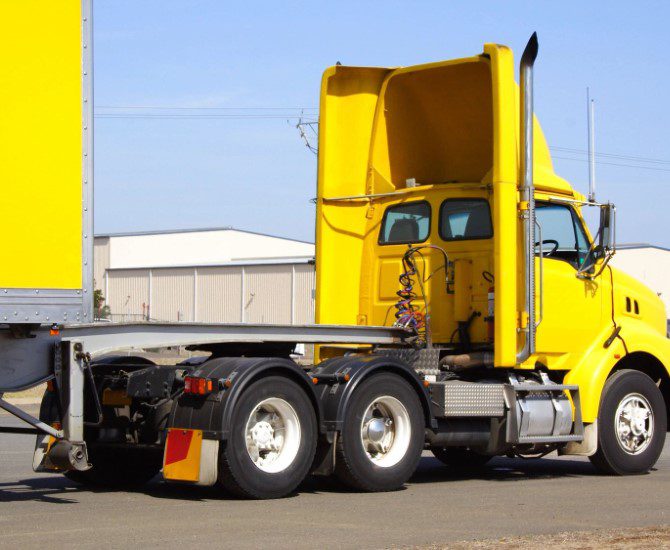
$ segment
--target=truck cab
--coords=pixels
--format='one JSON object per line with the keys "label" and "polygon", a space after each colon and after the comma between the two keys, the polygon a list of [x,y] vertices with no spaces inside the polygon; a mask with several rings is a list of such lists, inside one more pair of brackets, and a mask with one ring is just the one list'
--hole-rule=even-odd
{"label": "truck cab", "polygon": [[[415,347],[433,350],[441,367],[426,376],[439,383],[445,373],[474,382],[505,376],[547,380],[578,388],[579,397],[572,395],[572,419],[583,422],[583,439],[568,442],[559,451],[593,456],[606,445],[597,423],[607,405],[607,384],[627,376],[633,385],[640,372],[653,381],[665,399],[657,428],[665,432],[670,396],[670,345],[666,335],[666,316],[661,300],[642,284],[607,264],[614,251],[615,206],[589,201],[554,171],[548,146],[532,107],[532,71],[537,49],[537,39],[532,38],[521,60],[520,87],[515,82],[512,52],[504,46],[486,43],[480,56],[400,68],[331,67],[322,80],[317,215],[317,323],[402,326],[415,333]],[[645,411],[618,410],[619,440],[632,430],[620,416],[638,414],[637,432],[652,414],[649,401],[634,403]],[[592,235],[584,219],[584,208],[600,209],[600,225]],[[321,347],[321,359],[365,350]],[[647,445],[646,436],[637,434],[636,445]]]}

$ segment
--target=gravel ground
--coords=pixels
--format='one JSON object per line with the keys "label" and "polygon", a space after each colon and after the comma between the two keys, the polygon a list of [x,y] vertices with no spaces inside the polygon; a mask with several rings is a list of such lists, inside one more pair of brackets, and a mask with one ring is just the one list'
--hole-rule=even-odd
{"label": "gravel ground", "polygon": [[542,549],[553,547],[570,550],[608,549],[645,550],[664,548],[670,548],[670,525],[653,527],[604,530],[563,532],[558,534],[500,538],[463,541],[436,546],[415,547],[424,550],[438,550],[493,549]]}

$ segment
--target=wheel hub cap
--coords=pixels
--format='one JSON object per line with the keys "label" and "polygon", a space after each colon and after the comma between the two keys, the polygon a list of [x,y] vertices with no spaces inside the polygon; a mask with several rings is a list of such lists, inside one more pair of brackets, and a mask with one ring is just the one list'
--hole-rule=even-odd
{"label": "wheel hub cap", "polygon": [[300,422],[294,408],[283,399],[273,397],[261,401],[252,411],[247,421],[245,433],[246,450],[255,466],[266,473],[278,473],[289,467],[299,452],[301,437]]}
{"label": "wheel hub cap", "polygon": [[361,422],[361,442],[368,458],[378,466],[387,467],[395,465],[405,456],[410,441],[411,431],[409,415],[403,404],[395,398],[390,396],[382,396],[375,400],[367,407]]}
{"label": "wheel hub cap", "polygon": [[373,418],[366,423],[366,434],[370,445],[380,452],[385,452],[386,446],[383,442],[387,439],[389,435],[392,437],[390,427],[392,423],[391,419]]}
{"label": "wheel hub cap", "polygon": [[271,424],[265,421],[260,421],[251,429],[251,436],[256,446],[261,450],[275,450],[277,446],[274,436],[274,430]]}
{"label": "wheel hub cap", "polygon": [[651,406],[645,397],[639,394],[629,394],[620,402],[615,415],[615,428],[619,445],[626,452],[633,455],[642,453],[649,445],[653,436],[654,424],[653,412]]}

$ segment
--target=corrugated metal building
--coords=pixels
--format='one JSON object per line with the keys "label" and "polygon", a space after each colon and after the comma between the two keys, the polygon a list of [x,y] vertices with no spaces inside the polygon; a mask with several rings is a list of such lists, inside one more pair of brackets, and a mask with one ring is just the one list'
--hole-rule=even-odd
{"label": "corrugated metal building", "polygon": [[[314,322],[314,244],[229,228],[99,235],[95,237],[95,286],[102,291],[112,320],[123,321],[146,319],[161,321],[240,322],[259,323],[301,324]],[[661,297],[670,313],[670,249],[648,244],[625,244],[618,246],[612,264],[644,282]]]}
{"label": "corrugated metal building", "polygon": [[667,315],[670,315],[670,249],[645,243],[619,245],[612,261],[613,265],[640,280],[652,289],[664,301]]}
{"label": "corrugated metal building", "polygon": [[312,323],[314,319],[314,244],[228,228],[98,235],[95,239],[95,287],[103,292],[110,319],[115,321],[148,319],[160,321],[237,322],[295,324]]}

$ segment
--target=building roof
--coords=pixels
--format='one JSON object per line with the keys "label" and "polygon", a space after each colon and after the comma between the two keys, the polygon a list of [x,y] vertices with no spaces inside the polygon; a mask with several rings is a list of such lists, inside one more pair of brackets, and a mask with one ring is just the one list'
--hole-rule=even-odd
{"label": "building roof", "polygon": [[221,226],[219,227],[197,228],[173,229],[155,230],[103,233],[95,233],[94,238],[106,238],[136,236],[159,235],[185,233],[194,233],[222,231],[232,231],[254,235],[277,238],[289,241],[310,244],[315,244],[311,242],[258,232],[235,228],[231,226]]}
{"label": "building roof", "polygon": [[123,269],[183,267],[233,265],[272,263],[303,263],[313,258],[315,250],[312,243],[226,227],[196,229],[136,232],[96,235],[97,250],[102,254],[102,247],[106,247],[108,262],[105,268],[114,270]]}
{"label": "building roof", "polygon": [[663,251],[670,252],[670,248],[660,246],[648,243],[626,243],[622,244],[617,244],[616,246],[617,250],[643,249],[648,248],[658,249]]}

